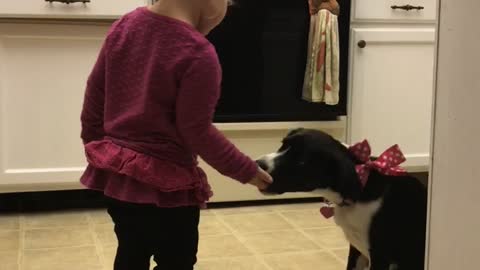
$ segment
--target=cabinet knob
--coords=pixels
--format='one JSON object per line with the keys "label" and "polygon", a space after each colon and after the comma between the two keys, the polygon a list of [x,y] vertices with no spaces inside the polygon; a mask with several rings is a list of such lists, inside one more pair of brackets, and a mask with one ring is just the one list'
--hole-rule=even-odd
{"label": "cabinet knob", "polygon": [[90,0],[45,0],[45,2],[54,3],[52,2],[57,2],[66,4],[75,3],[82,3],[87,4],[85,3],[90,3]]}
{"label": "cabinet knob", "polygon": [[360,40],[357,44],[359,48],[363,48],[362,49],[366,47],[367,44],[365,40]]}
{"label": "cabinet knob", "polygon": [[397,6],[399,5],[393,5],[392,4],[391,9],[396,10],[396,9],[400,9],[408,11],[413,10],[422,10],[425,8],[422,6],[415,6],[408,4],[406,5]]}

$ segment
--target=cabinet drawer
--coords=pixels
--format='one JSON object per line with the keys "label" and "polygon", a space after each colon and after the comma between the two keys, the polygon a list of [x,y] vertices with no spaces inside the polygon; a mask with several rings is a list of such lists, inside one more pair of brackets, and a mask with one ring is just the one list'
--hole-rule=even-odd
{"label": "cabinet drawer", "polygon": [[71,3],[69,4],[57,2],[50,3],[43,0],[24,0],[20,1],[10,0],[2,0],[0,3],[0,17],[5,18],[67,18],[80,19],[84,18],[93,19],[111,19],[116,18],[136,8],[147,4],[148,0],[92,0],[88,3]]}
{"label": "cabinet drawer", "polygon": [[[345,129],[345,123],[341,121],[337,123],[308,122],[290,123],[241,123],[219,124],[218,127],[239,149],[251,157],[255,158],[268,153],[276,151],[280,146],[282,140],[291,128],[302,127],[320,129],[343,141]],[[211,202],[220,202],[243,201],[273,199],[280,199],[318,197],[318,195],[313,193],[288,193],[278,196],[266,196],[260,193],[255,188],[243,187],[237,182],[225,177],[201,160],[200,165],[207,173],[214,195],[211,199]]]}
{"label": "cabinet drawer", "polygon": [[[373,21],[378,20],[407,21],[434,21],[437,16],[437,0],[387,0],[383,1],[373,0],[355,0],[353,6],[353,20],[369,20]],[[416,7],[423,7],[423,9],[411,9],[407,6]],[[398,6],[394,10],[393,6]]]}

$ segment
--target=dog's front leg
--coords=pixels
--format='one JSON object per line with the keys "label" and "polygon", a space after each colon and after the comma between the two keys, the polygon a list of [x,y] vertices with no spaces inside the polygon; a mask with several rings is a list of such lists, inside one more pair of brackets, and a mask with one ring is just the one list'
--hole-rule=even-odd
{"label": "dog's front leg", "polygon": [[350,245],[349,251],[347,267],[347,270],[368,270],[368,259],[361,254],[355,247],[351,246]]}
{"label": "dog's front leg", "polygon": [[381,251],[377,251],[373,252],[371,249],[370,254],[370,270],[389,270],[390,268],[390,262],[389,262]]}

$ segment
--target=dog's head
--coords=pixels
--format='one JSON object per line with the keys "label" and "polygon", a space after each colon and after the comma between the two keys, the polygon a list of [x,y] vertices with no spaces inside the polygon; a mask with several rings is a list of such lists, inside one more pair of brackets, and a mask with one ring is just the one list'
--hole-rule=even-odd
{"label": "dog's head", "polygon": [[284,138],[281,146],[277,152],[266,155],[257,160],[258,165],[272,175],[273,183],[267,188],[266,193],[281,194],[287,192],[307,192],[315,190],[321,192],[333,192],[341,197],[356,200],[361,189],[355,170],[355,161],[349,153],[347,148],[328,134],[317,130],[305,129],[297,129],[292,131]]}

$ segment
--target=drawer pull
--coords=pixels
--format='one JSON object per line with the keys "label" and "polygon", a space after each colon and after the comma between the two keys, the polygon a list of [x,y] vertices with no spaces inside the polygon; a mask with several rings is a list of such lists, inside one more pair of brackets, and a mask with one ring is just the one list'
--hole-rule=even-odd
{"label": "drawer pull", "polygon": [[85,3],[90,3],[90,0],[45,0],[45,1],[50,3],[57,2],[66,4],[75,3],[82,3],[87,4]]}
{"label": "drawer pull", "polygon": [[391,8],[395,10],[398,9],[407,10],[405,11],[416,10],[422,10],[425,8],[422,6],[415,6],[407,4],[408,5],[397,6],[399,5],[392,5]]}
{"label": "drawer pull", "polygon": [[365,40],[360,40],[357,44],[359,48],[363,48],[362,49],[366,47],[367,43]]}

